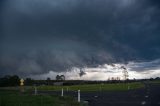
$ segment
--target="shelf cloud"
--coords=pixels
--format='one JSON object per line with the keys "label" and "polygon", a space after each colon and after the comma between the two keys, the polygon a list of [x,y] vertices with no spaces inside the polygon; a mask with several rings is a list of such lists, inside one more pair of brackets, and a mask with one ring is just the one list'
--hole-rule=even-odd
{"label": "shelf cloud", "polygon": [[[13,74],[17,74],[21,76],[29,76],[44,75],[50,72],[50,70],[56,73],[65,72],[69,70],[71,71],[73,67],[82,68],[88,67],[92,68],[96,68],[100,65],[109,64],[127,64],[131,65],[130,68],[137,72],[147,71],[150,66],[148,62],[157,61],[160,57],[160,19],[160,2],[157,0],[151,1],[153,0],[13,0],[1,0],[0,3],[0,75]],[[159,61],[156,64],[156,69],[159,69]],[[134,68],[131,62],[134,62]],[[140,65],[139,62],[143,62]]]}

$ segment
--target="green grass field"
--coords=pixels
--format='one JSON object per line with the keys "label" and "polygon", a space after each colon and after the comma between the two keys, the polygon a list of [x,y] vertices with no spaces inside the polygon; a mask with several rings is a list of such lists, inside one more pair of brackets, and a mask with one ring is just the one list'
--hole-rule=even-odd
{"label": "green grass field", "polygon": [[160,80],[156,80],[152,81],[149,81],[149,83],[154,84],[160,84]]}
{"label": "green grass field", "polygon": [[45,95],[34,95],[26,93],[23,93],[23,94],[17,91],[0,90],[0,106],[81,106],[83,105],[79,103],[71,97],[65,97]]}
{"label": "green grass field", "polygon": [[[69,96],[62,97],[54,95],[34,95],[31,93],[31,89],[33,92],[34,88],[35,87],[25,87],[25,93],[20,93],[19,89],[21,88],[19,87],[8,87],[0,90],[0,106],[82,106],[86,104],[79,103],[72,97],[67,97]],[[107,84],[89,84],[81,85],[63,86],[38,86],[37,89],[40,90],[51,90],[60,91],[63,87],[64,91],[70,90],[68,91],[76,91],[80,89],[80,90],[85,92],[92,91],[127,91],[129,85],[130,89],[136,89],[145,87],[143,83],[137,82],[134,83],[125,83]]]}
{"label": "green grass field", "polygon": [[123,91],[128,90],[128,85],[130,89],[134,89],[143,88],[144,86],[145,85],[139,82],[134,82],[136,83],[130,83],[126,84],[128,83],[124,83],[108,84],[89,84],[81,85],[65,86],[38,86],[38,90],[53,90],[58,91],[62,89],[63,88],[64,90],[75,91],[75,90],[78,91],[76,90],[87,91]]}

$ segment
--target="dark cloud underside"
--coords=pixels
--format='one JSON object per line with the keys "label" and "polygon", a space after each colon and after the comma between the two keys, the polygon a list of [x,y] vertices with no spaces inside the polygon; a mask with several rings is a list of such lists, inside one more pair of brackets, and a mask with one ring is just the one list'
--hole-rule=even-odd
{"label": "dark cloud underside", "polygon": [[65,71],[74,66],[79,67],[90,66],[94,66],[105,63],[124,62],[142,60],[151,60],[159,58],[160,50],[160,23],[159,25],[160,13],[159,8],[160,4],[158,0],[153,1],[151,0],[44,0],[3,0],[0,4],[0,19],[1,27],[0,34],[1,32],[0,58],[0,74],[12,73],[10,74],[19,73],[25,75],[45,73],[50,70],[57,71]]}

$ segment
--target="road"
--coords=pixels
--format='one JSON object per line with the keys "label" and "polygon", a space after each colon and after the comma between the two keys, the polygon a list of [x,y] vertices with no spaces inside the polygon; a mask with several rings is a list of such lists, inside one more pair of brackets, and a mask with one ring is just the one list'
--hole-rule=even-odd
{"label": "road", "polygon": [[[145,83],[145,88],[138,89],[134,90],[122,91],[111,91],[87,92],[81,92],[81,100],[87,102],[89,106],[160,106],[160,84],[151,84]],[[61,92],[53,91],[38,91],[39,94],[44,94],[57,95],[61,95]],[[74,97],[77,98],[77,92],[73,91],[68,91],[68,92],[64,90],[64,95],[69,95]]]}

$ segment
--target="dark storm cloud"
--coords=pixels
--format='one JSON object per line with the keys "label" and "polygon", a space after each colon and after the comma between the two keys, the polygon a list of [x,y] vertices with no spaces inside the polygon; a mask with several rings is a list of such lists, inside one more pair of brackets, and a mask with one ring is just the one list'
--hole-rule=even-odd
{"label": "dark storm cloud", "polygon": [[128,68],[132,71],[137,71],[137,72],[141,71],[146,72],[144,71],[158,70],[160,67],[159,63],[160,65],[160,60],[158,59],[153,61],[139,62],[129,62],[127,65]]}
{"label": "dark storm cloud", "polygon": [[151,60],[159,58],[160,48],[159,36],[160,32],[159,18],[160,20],[159,2],[154,2],[150,0],[13,0],[7,0],[2,2],[1,3],[1,30],[2,34],[1,36],[0,69],[1,74],[9,73],[13,74],[18,72],[22,75],[31,74],[40,74],[48,72],[49,70],[58,71],[64,71],[74,66],[78,67],[91,66],[95,66],[99,64],[117,62],[124,62],[142,60]]}

